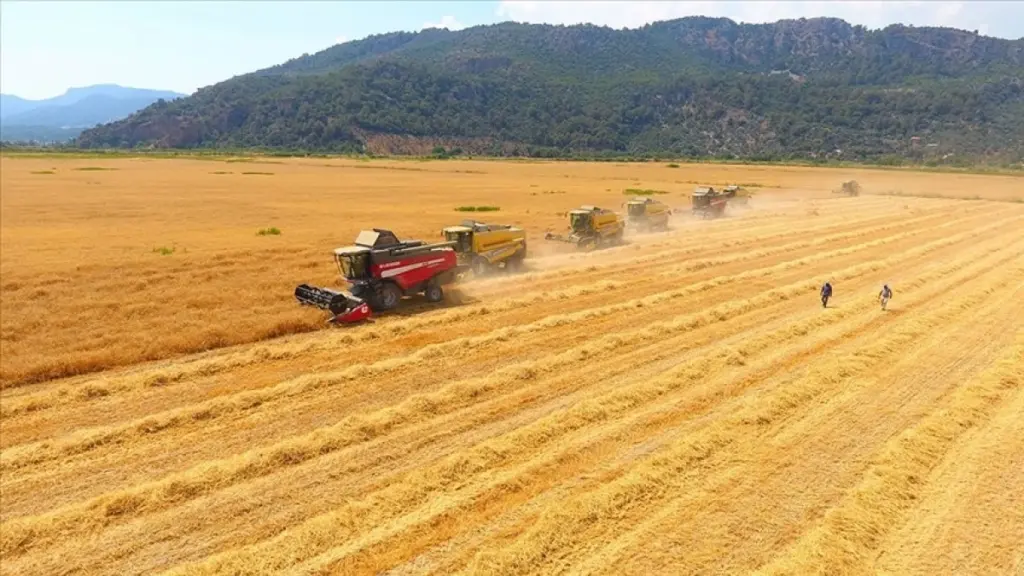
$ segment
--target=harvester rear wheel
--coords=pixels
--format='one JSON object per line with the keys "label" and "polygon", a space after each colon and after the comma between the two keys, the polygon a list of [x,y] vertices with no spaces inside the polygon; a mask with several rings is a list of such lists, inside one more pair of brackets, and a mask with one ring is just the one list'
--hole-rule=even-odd
{"label": "harvester rear wheel", "polygon": [[424,293],[426,300],[433,303],[439,302],[443,300],[444,294],[440,285],[435,282],[429,282],[426,287]]}

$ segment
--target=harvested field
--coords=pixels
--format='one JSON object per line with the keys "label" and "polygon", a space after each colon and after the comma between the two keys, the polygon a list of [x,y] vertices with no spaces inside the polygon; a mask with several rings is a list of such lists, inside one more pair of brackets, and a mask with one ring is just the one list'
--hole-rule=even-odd
{"label": "harvested field", "polygon": [[[541,163],[299,160],[235,163],[200,160],[4,158],[2,162],[2,401],[0,405],[0,550],[5,574],[275,573],[413,574],[688,573],[1021,573],[1024,563],[1024,204],[1013,202],[1024,180],[1013,177],[795,168]],[[291,292],[299,282],[337,285],[329,252],[369,226],[392,228],[402,237],[436,239],[440,227],[463,220],[459,206],[500,206],[476,218],[526,226],[533,249],[525,273],[469,282],[438,308],[416,303],[366,325],[322,330],[322,314],[297,307]],[[590,203],[618,209],[630,188],[668,191],[658,199],[682,208],[696,183],[754,188],[750,207],[709,222],[678,215],[670,232],[630,238],[628,245],[581,255],[543,247],[543,231],[564,228],[565,210]],[[849,178],[861,182],[865,195],[848,199],[829,192]],[[829,309],[821,308],[816,291],[826,278],[837,288]],[[883,281],[893,285],[895,299],[883,312],[874,297]],[[891,197],[891,191],[950,198]]]}

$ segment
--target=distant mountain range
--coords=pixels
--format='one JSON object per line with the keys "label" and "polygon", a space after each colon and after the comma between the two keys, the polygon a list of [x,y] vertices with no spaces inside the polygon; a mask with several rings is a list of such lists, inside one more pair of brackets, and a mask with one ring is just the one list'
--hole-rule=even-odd
{"label": "distant mountain range", "polygon": [[74,138],[84,129],[125,118],[133,113],[161,100],[170,101],[187,95],[171,91],[130,88],[110,83],[70,89],[60,96],[41,100],[30,100],[7,94],[0,94],[0,141],[62,141]]}

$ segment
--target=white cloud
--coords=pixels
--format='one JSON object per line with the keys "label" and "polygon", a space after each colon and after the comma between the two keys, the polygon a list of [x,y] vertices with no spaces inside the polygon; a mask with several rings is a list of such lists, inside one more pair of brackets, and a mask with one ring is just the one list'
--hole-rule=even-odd
{"label": "white cloud", "polygon": [[972,30],[987,30],[1002,37],[1017,38],[1024,35],[1024,3],[991,1],[954,2],[950,1],[882,1],[878,0],[800,1],[650,1],[646,0],[620,1],[583,0],[575,1],[546,0],[542,1],[502,0],[497,7],[497,16],[501,19],[528,23],[571,24],[589,23],[617,28],[636,28],[652,22],[692,16],[726,17],[738,22],[755,23],[773,22],[782,19],[834,17],[875,29],[898,23],[919,26],[944,26]]}
{"label": "white cloud", "polygon": [[457,21],[456,17],[449,15],[444,15],[438,23],[424,23],[423,27],[424,29],[431,28],[447,28],[448,30],[455,31],[465,28],[465,25]]}

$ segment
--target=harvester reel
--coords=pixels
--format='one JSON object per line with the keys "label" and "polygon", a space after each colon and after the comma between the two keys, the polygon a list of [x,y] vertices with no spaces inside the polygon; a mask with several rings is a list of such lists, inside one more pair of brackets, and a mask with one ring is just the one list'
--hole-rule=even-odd
{"label": "harvester reel", "polygon": [[302,284],[295,289],[295,296],[301,304],[316,307],[330,312],[332,316],[328,319],[328,323],[353,323],[366,319],[370,314],[370,309],[367,303],[361,299],[349,296],[343,292],[330,289],[317,287],[306,284]]}

